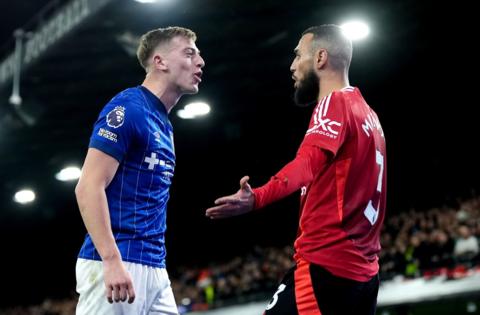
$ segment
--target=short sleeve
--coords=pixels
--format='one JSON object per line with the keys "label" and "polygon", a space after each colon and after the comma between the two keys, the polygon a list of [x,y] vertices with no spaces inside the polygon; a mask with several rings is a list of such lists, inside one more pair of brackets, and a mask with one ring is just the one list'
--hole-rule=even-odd
{"label": "short sleeve", "polygon": [[141,117],[138,106],[132,101],[125,98],[114,98],[104,107],[95,123],[90,140],[89,147],[97,149],[113,157],[121,163],[128,149],[139,133],[138,128],[142,123],[138,121]]}
{"label": "short sleeve", "polygon": [[307,132],[302,143],[302,146],[315,146],[331,152],[335,156],[346,138],[348,119],[342,97],[342,93],[336,93],[334,92],[323,98],[317,105],[312,115]]}

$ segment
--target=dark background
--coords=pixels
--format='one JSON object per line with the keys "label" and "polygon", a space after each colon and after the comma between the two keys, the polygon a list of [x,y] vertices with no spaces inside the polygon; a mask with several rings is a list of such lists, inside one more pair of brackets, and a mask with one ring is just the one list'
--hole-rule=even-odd
{"label": "dark background", "polygon": [[[53,46],[36,62],[22,73],[21,92],[24,102],[23,107],[36,121],[30,125],[23,123],[7,101],[12,87],[8,84],[0,88],[0,261],[2,275],[0,305],[38,303],[46,297],[65,297],[73,292],[75,259],[85,233],[74,197],[74,184],[55,181],[54,174],[68,164],[82,164],[93,122],[104,104],[119,91],[142,82],[144,74],[125,42],[126,34],[137,36],[153,28],[174,25],[189,27],[198,34],[197,44],[206,62],[199,95],[183,97],[170,116],[175,130],[177,166],[169,204],[167,242],[169,270],[179,265],[203,265],[244,253],[255,245],[276,246],[291,244],[295,237],[298,214],[298,195],[294,195],[258,213],[222,221],[210,221],[204,217],[204,211],[216,197],[236,192],[241,176],[249,174],[253,186],[261,185],[294,156],[306,130],[312,109],[292,106],[293,83],[289,69],[295,47],[302,31],[312,25],[328,23],[339,24],[351,18],[363,18],[370,26],[372,32],[366,40],[354,43],[354,55],[350,73],[350,84],[359,87],[367,101],[380,117],[387,140],[388,160],[388,210],[391,214],[413,208],[419,211],[444,205],[455,206],[460,198],[467,198],[479,190],[478,137],[476,110],[479,102],[472,97],[476,92],[476,34],[472,9],[461,2],[440,5],[437,1],[309,1],[171,0],[167,3],[141,4],[131,0],[115,0]],[[38,14],[49,0],[25,1],[0,1],[0,59],[13,52],[12,32],[17,28],[35,29],[39,22]],[[180,120],[175,111],[194,99],[207,101],[213,109],[209,116],[196,120]],[[21,206],[12,202],[13,193],[24,186],[32,187],[38,196],[34,204]],[[55,1],[60,7],[68,1]]]}

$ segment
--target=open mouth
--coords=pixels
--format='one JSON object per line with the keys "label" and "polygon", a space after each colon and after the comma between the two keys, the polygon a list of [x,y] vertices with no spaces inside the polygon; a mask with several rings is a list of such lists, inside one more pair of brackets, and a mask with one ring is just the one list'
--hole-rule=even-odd
{"label": "open mouth", "polygon": [[195,73],[194,72],[194,77],[198,84],[199,83],[203,80],[201,80],[202,72],[203,71],[200,71]]}

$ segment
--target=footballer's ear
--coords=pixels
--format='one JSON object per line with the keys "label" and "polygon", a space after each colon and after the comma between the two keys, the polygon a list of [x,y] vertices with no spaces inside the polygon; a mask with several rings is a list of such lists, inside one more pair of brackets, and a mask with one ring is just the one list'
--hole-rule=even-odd
{"label": "footballer's ear", "polygon": [[326,64],[329,56],[328,55],[328,51],[322,47],[315,52],[314,59],[314,65],[316,69],[322,69]]}
{"label": "footballer's ear", "polygon": [[155,52],[151,60],[152,60],[152,68],[160,70],[166,70],[168,69],[166,60],[159,52]]}

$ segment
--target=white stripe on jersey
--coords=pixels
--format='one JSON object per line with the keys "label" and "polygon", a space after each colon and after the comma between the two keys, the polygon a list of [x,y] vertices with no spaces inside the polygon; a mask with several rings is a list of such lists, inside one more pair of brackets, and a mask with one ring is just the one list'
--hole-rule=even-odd
{"label": "white stripe on jersey", "polygon": [[[137,180],[135,192],[135,207],[134,226],[135,234],[137,229],[136,224],[136,214],[137,210],[136,207],[137,203],[136,201],[138,193],[138,186],[141,168],[141,166],[138,170]],[[151,120],[152,113],[147,110],[148,102],[144,93],[141,93],[142,96],[145,102],[144,101],[143,108],[144,112],[146,115],[145,116],[149,115]],[[144,153],[142,159],[140,163],[143,163],[146,157],[151,134],[152,133],[148,132],[147,140],[145,146]],[[151,172],[151,179],[148,192],[149,199],[150,199],[151,187],[153,182],[153,178],[154,172]],[[140,260],[143,260],[143,253],[144,241],[141,242]],[[147,213],[147,217],[149,216],[148,209],[148,207],[145,209]],[[146,222],[147,226],[148,222]],[[148,205],[148,200],[147,202]]]}
{"label": "white stripe on jersey", "polygon": [[321,114],[322,114],[325,103],[327,97],[323,97],[320,103],[315,112],[314,117],[314,121],[315,125],[317,125],[322,116]]}
{"label": "white stripe on jersey", "polygon": [[327,97],[324,110],[322,117],[325,117],[328,111],[330,101],[332,94],[331,92]]}
{"label": "white stripe on jersey", "polygon": [[319,108],[320,107],[322,102],[323,102],[323,98],[318,105],[317,107],[316,105],[315,111],[313,116],[314,120],[314,121],[315,126],[318,122],[317,117],[318,114]]}
{"label": "white stripe on jersey", "polygon": [[320,125],[324,124],[324,119],[323,121],[322,117],[325,117],[328,111],[331,98],[331,97],[333,93],[330,93],[330,94],[322,98],[313,115],[314,121],[314,126],[306,131],[306,135],[307,134],[319,128],[321,126]]}

